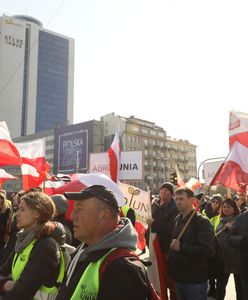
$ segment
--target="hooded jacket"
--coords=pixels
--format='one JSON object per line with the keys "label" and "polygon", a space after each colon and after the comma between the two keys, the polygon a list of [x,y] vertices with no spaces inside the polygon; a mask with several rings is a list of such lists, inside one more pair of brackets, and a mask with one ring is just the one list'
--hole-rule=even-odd
{"label": "hooded jacket", "polygon": [[[84,244],[80,245],[73,257],[66,276],[63,282],[56,300],[66,300],[70,299],[74,292],[81,277],[89,264],[97,261],[113,248],[127,248],[132,250],[136,250],[137,239],[137,235],[129,219],[123,218],[118,224],[116,228],[96,244],[92,246],[88,246]],[[145,300],[147,297],[148,292],[147,283],[147,277],[145,269],[143,265],[140,261],[133,261],[132,259],[123,257],[115,260],[108,265],[100,282],[98,295],[96,300]]]}

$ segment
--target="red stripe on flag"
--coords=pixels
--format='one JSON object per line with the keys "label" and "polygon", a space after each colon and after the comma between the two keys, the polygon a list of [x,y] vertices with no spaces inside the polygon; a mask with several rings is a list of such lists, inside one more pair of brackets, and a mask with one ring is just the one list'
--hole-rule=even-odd
{"label": "red stripe on flag", "polygon": [[0,166],[15,165],[16,165],[20,166],[22,163],[21,156],[20,158],[19,152],[13,143],[10,141],[2,139],[0,139]]}
{"label": "red stripe on flag", "polygon": [[225,163],[223,163],[217,172],[210,185],[222,184],[223,185],[230,188],[235,190],[239,190],[240,186],[240,185],[248,183],[248,174],[244,172],[239,164],[233,161],[228,161]]}
{"label": "red stripe on flag", "polygon": [[118,171],[118,160],[116,154],[111,147],[108,151],[109,156],[110,160],[110,171],[111,179],[115,182],[117,182],[118,176],[117,177]]}
{"label": "red stripe on flag", "polygon": [[153,239],[153,244],[156,256],[157,262],[157,266],[159,277],[161,292],[161,300],[167,300],[167,296],[166,289],[167,289],[166,284],[164,281],[164,275],[166,270],[165,270],[163,258],[160,248],[157,234],[154,240]]}
{"label": "red stripe on flag", "polygon": [[237,141],[238,142],[246,147],[248,147],[248,131],[240,133],[239,133],[229,137],[229,147],[231,148],[233,144]]}

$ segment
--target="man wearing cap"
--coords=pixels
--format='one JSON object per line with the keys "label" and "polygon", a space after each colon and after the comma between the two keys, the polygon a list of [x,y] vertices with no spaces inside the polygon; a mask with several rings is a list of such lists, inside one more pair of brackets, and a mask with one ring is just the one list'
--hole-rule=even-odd
{"label": "man wearing cap", "polygon": [[100,185],[93,185],[78,193],[64,193],[67,198],[76,201],[72,215],[74,236],[82,242],[75,253],[56,299],[59,300],[74,300],[78,299],[97,300],[143,300],[147,299],[148,292],[146,271],[143,265],[140,261],[125,257],[120,257],[112,261],[107,265],[101,278],[99,277],[100,267],[106,256],[110,254],[115,248],[122,248],[135,250],[137,242],[137,235],[129,219],[125,218],[119,219],[119,209],[117,201],[113,193],[108,189]]}
{"label": "man wearing cap", "polygon": [[166,182],[161,185],[160,190],[160,195],[159,199],[154,201],[152,204],[152,219],[148,219],[147,223],[151,228],[151,232],[157,233],[158,238],[161,251],[163,255],[165,271],[164,276],[164,280],[166,285],[170,291],[170,300],[176,300],[176,291],[174,283],[170,277],[168,272],[167,261],[167,256],[169,251],[171,238],[174,225],[175,218],[179,213],[173,198],[174,190],[174,186],[170,182]]}

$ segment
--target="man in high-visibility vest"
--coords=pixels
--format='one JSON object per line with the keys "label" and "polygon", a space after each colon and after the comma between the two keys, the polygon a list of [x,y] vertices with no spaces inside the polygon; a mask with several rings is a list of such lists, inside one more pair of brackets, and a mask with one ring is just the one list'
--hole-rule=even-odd
{"label": "man in high-visibility vest", "polygon": [[113,193],[108,189],[101,185],[93,185],[80,192],[74,193],[64,193],[67,198],[76,201],[72,215],[73,225],[73,229],[75,238],[83,242],[78,248],[69,266],[66,278],[63,282],[56,300],[74,300],[79,299],[102,300],[146,300],[148,296],[148,290],[147,275],[144,266],[140,261],[131,259],[127,257],[120,257],[117,259],[109,262],[101,279],[99,276],[104,259],[114,250],[120,248],[136,250],[137,235],[128,218],[119,219],[119,209],[117,201]]}

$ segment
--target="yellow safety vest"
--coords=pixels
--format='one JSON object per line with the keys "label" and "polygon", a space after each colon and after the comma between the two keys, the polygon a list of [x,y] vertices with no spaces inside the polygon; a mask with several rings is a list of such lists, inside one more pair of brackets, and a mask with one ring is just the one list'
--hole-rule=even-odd
{"label": "yellow safety vest", "polygon": [[[35,238],[27,247],[23,249],[21,253],[16,253],[13,260],[12,265],[12,280],[17,281],[23,271],[28,260],[33,247],[37,240]],[[47,294],[53,295],[52,294],[56,295],[59,289],[55,286],[50,288],[45,286],[41,286],[33,299],[41,299],[42,299],[42,295],[45,295],[44,299],[46,299]],[[65,271],[65,264],[64,257],[62,251],[60,251],[60,258],[61,260],[60,265],[60,269],[57,281],[58,285],[62,283]],[[37,298],[36,297],[37,294]]]}
{"label": "yellow safety vest", "polygon": [[95,262],[91,262],[84,271],[70,300],[96,300],[98,294],[99,288],[99,270],[101,266],[102,263],[109,253],[116,249],[114,248],[113,248],[106,254],[97,261]]}
{"label": "yellow safety vest", "polygon": [[128,212],[130,208],[128,205],[125,205],[121,207],[121,210],[123,217],[127,217]]}

